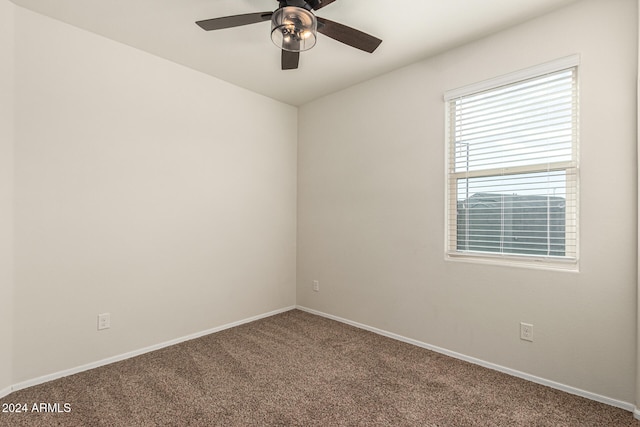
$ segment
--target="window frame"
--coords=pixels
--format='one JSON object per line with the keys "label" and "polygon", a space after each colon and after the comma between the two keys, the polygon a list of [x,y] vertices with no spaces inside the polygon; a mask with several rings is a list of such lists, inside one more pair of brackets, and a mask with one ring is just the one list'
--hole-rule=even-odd
{"label": "window frame", "polygon": [[[444,95],[445,129],[445,260],[483,263],[535,268],[575,271],[579,270],[579,129],[579,72],[580,58],[578,54],[566,57],[490,79],[475,83],[455,89],[446,91]],[[452,130],[450,110],[452,101],[458,98],[472,95],[572,68],[575,68],[575,99],[576,103],[575,136],[572,141],[572,160],[555,162],[550,170],[548,164],[542,164],[501,168],[497,168],[493,171],[487,170],[480,172],[458,172],[453,167],[452,156],[455,160],[455,140]],[[562,257],[545,256],[511,253],[472,251],[459,251],[456,246],[458,225],[457,220],[458,205],[457,188],[457,180],[462,174],[466,179],[473,175],[482,176],[498,176],[498,170],[502,174],[546,172],[551,170],[572,170],[573,174],[567,174],[567,178],[572,180],[572,191],[567,193],[567,201],[571,197],[572,203],[567,203],[566,222],[571,221],[576,234],[575,245],[568,256]]]}

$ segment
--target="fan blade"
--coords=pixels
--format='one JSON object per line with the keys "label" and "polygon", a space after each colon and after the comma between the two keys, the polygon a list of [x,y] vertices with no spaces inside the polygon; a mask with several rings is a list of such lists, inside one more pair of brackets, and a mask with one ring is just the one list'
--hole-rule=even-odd
{"label": "fan blade", "polygon": [[336,0],[306,0],[307,5],[308,4],[315,10],[321,9],[321,8],[326,6],[334,2]]}
{"label": "fan blade", "polygon": [[199,21],[195,23],[207,31],[223,29],[235,27],[257,23],[270,20],[273,12],[253,13],[229,16]]}
{"label": "fan blade", "polygon": [[281,62],[282,70],[289,70],[298,68],[300,52],[293,52],[282,50],[282,55]]}
{"label": "fan blade", "polygon": [[375,51],[382,41],[382,40],[353,28],[344,25],[321,17],[317,17],[318,24],[317,31],[340,42],[361,50],[371,53]]}

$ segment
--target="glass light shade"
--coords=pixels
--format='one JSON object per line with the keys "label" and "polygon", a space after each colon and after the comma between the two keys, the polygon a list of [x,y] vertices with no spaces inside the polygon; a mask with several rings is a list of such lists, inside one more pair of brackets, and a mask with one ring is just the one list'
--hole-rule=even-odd
{"label": "glass light shade", "polygon": [[275,45],[284,50],[294,52],[298,52],[305,51],[312,48],[316,44],[317,30],[317,20],[313,13],[301,7],[291,6],[286,6],[278,9],[273,13],[271,22],[272,22],[271,38]]}

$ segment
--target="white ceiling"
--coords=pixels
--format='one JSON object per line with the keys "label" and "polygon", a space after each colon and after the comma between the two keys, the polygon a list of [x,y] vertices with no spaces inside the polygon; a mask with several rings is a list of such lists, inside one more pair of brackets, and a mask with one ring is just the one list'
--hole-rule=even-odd
{"label": "white ceiling", "polygon": [[148,52],[278,100],[294,105],[298,105],[448,49],[562,7],[577,0],[338,0],[315,13],[319,16],[359,29],[384,40],[373,54],[363,52],[319,34],[315,48],[301,54],[299,70],[280,71],[280,51],[270,41],[270,23],[266,22],[236,28],[207,32],[195,25],[195,21],[230,15],[275,10],[278,5],[276,0],[61,0],[52,1],[31,0],[11,0],[18,5]]}

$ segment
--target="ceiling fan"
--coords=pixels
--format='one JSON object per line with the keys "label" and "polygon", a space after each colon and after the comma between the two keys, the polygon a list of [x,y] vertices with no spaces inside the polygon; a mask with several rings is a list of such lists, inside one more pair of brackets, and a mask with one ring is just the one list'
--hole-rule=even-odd
{"label": "ceiling fan", "polygon": [[353,28],[344,25],[315,15],[313,11],[318,10],[332,3],[337,0],[277,0],[279,4],[278,10],[272,11],[235,15],[198,21],[195,23],[207,31],[224,29],[252,24],[271,20],[271,37],[274,44],[280,48],[282,52],[281,66],[283,70],[298,69],[299,59],[300,52],[310,49],[315,45],[318,32],[352,47],[371,53],[379,46],[382,40]]}

